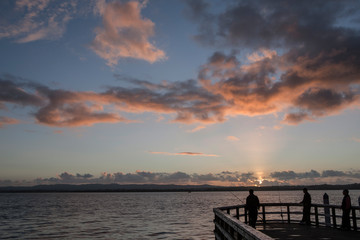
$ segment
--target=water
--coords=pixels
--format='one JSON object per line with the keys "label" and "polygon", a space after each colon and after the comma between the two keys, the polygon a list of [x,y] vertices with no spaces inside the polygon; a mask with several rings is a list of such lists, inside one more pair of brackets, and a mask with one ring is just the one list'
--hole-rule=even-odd
{"label": "water", "polygon": [[[184,192],[166,192],[164,193],[24,193],[0,194],[0,239],[121,239],[213,239],[213,208],[223,206],[242,204],[231,192],[194,192],[190,193]],[[303,195],[302,191],[255,191],[261,202],[301,202]],[[326,191],[330,197],[330,204],[341,205],[342,191],[336,191]],[[312,196],[313,203],[322,203],[322,197],[325,191],[309,191]],[[360,190],[350,190],[353,205],[357,205],[357,199],[360,194]],[[249,192],[232,192],[239,198],[244,201]]]}

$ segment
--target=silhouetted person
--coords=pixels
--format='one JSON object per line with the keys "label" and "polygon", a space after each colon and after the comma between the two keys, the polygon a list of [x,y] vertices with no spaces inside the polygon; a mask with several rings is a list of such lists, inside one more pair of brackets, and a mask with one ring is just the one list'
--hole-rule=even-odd
{"label": "silhouetted person", "polygon": [[304,195],[303,199],[300,203],[304,204],[303,205],[303,217],[300,223],[301,224],[311,225],[310,218],[311,200],[311,197],[309,193],[308,192],[307,188],[305,188],[303,189]]}
{"label": "silhouetted person", "polygon": [[251,188],[249,191],[249,195],[246,199],[246,210],[248,211],[249,219],[249,225],[255,228],[255,226],[257,219],[258,214],[258,210],[260,207],[260,205],[258,197],[252,192],[254,192]]}
{"label": "silhouetted person", "polygon": [[349,191],[346,189],[342,191],[344,196],[343,198],[341,207],[343,212],[342,219],[342,224],[341,228],[345,230],[350,230],[350,217],[351,203],[351,199],[349,195]]}

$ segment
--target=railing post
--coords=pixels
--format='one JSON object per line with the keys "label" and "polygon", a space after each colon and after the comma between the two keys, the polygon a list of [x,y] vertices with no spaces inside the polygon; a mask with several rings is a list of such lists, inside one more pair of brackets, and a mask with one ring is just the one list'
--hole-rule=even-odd
{"label": "railing post", "polygon": [[244,210],[245,224],[249,223],[248,222],[248,221],[247,218],[248,220],[247,215],[247,210],[245,206]]}
{"label": "railing post", "polygon": [[236,207],[236,217],[239,221],[239,207]]}
{"label": "railing post", "polygon": [[[326,226],[329,227],[331,226],[330,219],[330,211],[329,207],[324,207],[325,221]],[[324,205],[329,205],[329,197],[326,192],[323,196],[323,201]]]}
{"label": "railing post", "polygon": [[355,209],[352,209],[352,215],[353,223],[353,227],[354,231],[357,231],[357,224],[356,213]]}
{"label": "railing post", "polygon": [[336,208],[332,207],[332,213],[333,223],[333,227],[336,228],[337,227],[336,220],[336,214],[335,209]]}
{"label": "railing post", "polygon": [[263,223],[264,225],[266,223],[265,214],[265,207],[263,204],[262,209]]}
{"label": "railing post", "polygon": [[290,225],[290,220],[291,222],[290,217],[290,207],[288,204],[287,208],[287,212],[288,222]]}
{"label": "railing post", "polygon": [[315,211],[315,221],[316,227],[319,227],[319,220],[318,211],[318,207],[316,206],[314,207]]}

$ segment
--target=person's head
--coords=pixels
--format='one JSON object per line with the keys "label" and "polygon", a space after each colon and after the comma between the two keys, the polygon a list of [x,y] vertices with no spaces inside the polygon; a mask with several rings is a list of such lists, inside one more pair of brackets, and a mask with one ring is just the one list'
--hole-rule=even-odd
{"label": "person's head", "polygon": [[254,190],[252,189],[250,189],[249,192],[251,195],[253,194]]}
{"label": "person's head", "polygon": [[348,189],[344,189],[343,191],[343,195],[348,195],[349,194],[349,190]]}
{"label": "person's head", "polygon": [[306,193],[308,192],[308,189],[307,188],[303,188],[303,192]]}

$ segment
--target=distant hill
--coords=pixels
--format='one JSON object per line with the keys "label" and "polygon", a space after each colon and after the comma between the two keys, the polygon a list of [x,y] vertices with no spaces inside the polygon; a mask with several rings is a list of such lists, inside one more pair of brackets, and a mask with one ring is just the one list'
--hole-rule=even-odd
{"label": "distant hill", "polygon": [[322,185],[300,186],[269,186],[257,187],[253,186],[243,187],[228,187],[208,185],[175,185],[171,184],[167,185],[147,184],[130,184],[126,185],[116,184],[87,184],[79,185],[63,184],[47,185],[25,186],[0,187],[0,193],[32,192],[167,192],[212,191],[245,191],[251,188],[257,191],[267,191],[290,190],[300,190],[306,187],[310,190],[339,190],[347,188],[348,189],[360,189],[360,183],[354,183],[356,184],[340,185],[328,185],[326,184]]}

